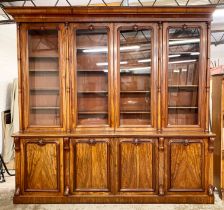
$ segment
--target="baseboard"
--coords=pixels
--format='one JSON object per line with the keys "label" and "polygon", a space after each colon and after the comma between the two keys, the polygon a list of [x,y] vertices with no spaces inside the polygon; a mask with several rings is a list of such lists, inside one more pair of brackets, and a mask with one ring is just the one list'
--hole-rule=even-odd
{"label": "baseboard", "polygon": [[155,203],[166,203],[177,204],[175,203],[182,204],[213,204],[214,202],[214,196],[202,195],[195,195],[187,196],[181,195],[175,196],[173,195],[165,196],[114,196],[116,195],[110,196],[88,196],[84,195],[80,196],[41,196],[35,197],[23,195],[19,195],[21,196],[14,196],[13,200],[14,204],[57,204],[62,203],[60,204],[71,203],[87,203],[91,204],[98,203],[124,203],[122,204],[129,203],[136,203],[136,204],[140,203],[144,204]]}

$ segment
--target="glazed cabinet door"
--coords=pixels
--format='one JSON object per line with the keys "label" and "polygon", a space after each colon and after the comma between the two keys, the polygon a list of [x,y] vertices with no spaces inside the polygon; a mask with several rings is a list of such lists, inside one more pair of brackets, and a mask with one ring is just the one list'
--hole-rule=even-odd
{"label": "glazed cabinet door", "polygon": [[118,151],[118,192],[123,193],[129,193],[133,192],[136,193],[140,193],[155,194],[157,190],[157,174],[158,162],[157,143],[157,139],[137,138],[124,138],[120,139],[119,138]]}
{"label": "glazed cabinet door", "polygon": [[66,109],[65,102],[65,83],[66,41],[65,28],[64,24],[22,24],[20,31],[21,56],[22,72],[20,78],[20,82],[24,88],[22,95],[21,113],[23,113],[23,121],[22,125],[24,130],[35,131],[41,130],[42,131],[46,130],[59,131],[65,130]]}
{"label": "glazed cabinet door", "polygon": [[109,130],[113,128],[114,119],[113,121],[114,111],[112,99],[113,99],[113,73],[112,69],[113,61],[113,48],[112,24],[85,24],[70,24],[70,42],[71,46],[70,51],[70,58],[71,62],[70,64],[72,88],[71,94],[72,102],[72,130],[93,129]]}
{"label": "glazed cabinet door", "polygon": [[206,116],[206,93],[207,49],[207,44],[206,40],[207,36],[207,27],[205,23],[164,23],[163,28],[163,47],[164,51],[163,56],[164,67],[162,76],[163,84],[163,89],[162,116],[164,129],[174,130],[181,127],[187,130],[204,130],[206,129],[205,125],[208,124]]}
{"label": "glazed cabinet door", "polygon": [[206,181],[206,177],[209,173],[208,172],[208,167],[209,163],[207,160],[208,153],[207,150],[207,139],[191,139],[185,138],[187,139],[166,139],[166,164],[166,187],[167,193],[182,192],[188,193],[191,192],[205,192]]}
{"label": "glazed cabinet door", "polygon": [[72,139],[70,149],[71,147],[70,164],[71,162],[70,169],[70,173],[71,193],[76,194],[101,193],[108,194],[111,190],[111,157],[110,150],[111,148],[109,139],[93,138],[88,139]]}
{"label": "glazed cabinet door", "polygon": [[53,195],[62,193],[63,185],[63,143],[63,139],[57,138],[28,138],[24,139],[21,139],[22,144],[21,151],[22,162],[21,163],[21,174],[22,192],[25,194],[32,194],[41,195],[46,194]]}
{"label": "glazed cabinet door", "polygon": [[157,48],[158,29],[156,24],[137,23],[139,24],[116,24],[114,31],[114,49],[116,57],[115,60],[115,78],[116,86],[115,90],[116,102],[116,130],[125,130],[129,129],[140,130],[146,129],[155,131],[157,119],[156,109],[157,105],[156,89],[157,85],[157,66],[158,62],[157,59],[158,55]]}

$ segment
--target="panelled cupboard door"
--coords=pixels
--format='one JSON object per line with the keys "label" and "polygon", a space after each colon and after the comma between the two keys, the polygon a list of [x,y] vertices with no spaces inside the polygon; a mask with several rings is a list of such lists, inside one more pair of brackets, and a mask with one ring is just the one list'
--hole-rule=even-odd
{"label": "panelled cupboard door", "polygon": [[163,59],[164,63],[162,76],[163,86],[162,92],[163,96],[162,106],[163,128],[165,129],[174,130],[178,127],[184,128],[186,130],[205,130],[208,123],[206,116],[206,106],[208,106],[206,99],[206,86],[207,56],[207,27],[206,23],[164,23],[163,28]]}
{"label": "panelled cupboard door", "polygon": [[21,167],[22,171],[22,175],[21,176],[22,180],[23,193],[26,194],[38,193],[39,194],[61,194],[63,187],[63,155],[62,153],[63,139],[55,138],[43,138],[45,139],[37,138],[30,138],[28,139],[22,139],[22,163]]}
{"label": "panelled cupboard door", "polygon": [[167,193],[178,192],[186,192],[184,193],[193,192],[201,192],[205,191],[205,171],[207,171],[206,156],[206,139],[167,139],[166,144],[166,152],[165,150],[166,156],[166,169],[167,177],[166,175],[167,181]]}
{"label": "panelled cupboard door", "polygon": [[21,56],[22,71],[21,78],[22,87],[24,87],[21,107],[23,115],[23,120],[22,124],[23,130],[36,131],[43,131],[50,128],[53,131],[61,131],[65,130],[66,122],[65,89],[66,49],[66,33],[64,24],[21,24],[20,34]]}
{"label": "panelled cupboard door", "polygon": [[90,23],[82,24],[71,24],[69,32],[70,40],[70,72],[72,84],[71,94],[72,104],[71,102],[72,112],[72,123],[71,121],[72,130],[93,129],[101,129],[108,130],[112,129],[114,122],[113,81],[113,38],[112,33],[113,29],[112,24]]}
{"label": "panelled cupboard door", "polygon": [[70,170],[70,174],[71,192],[75,194],[79,194],[94,193],[109,193],[111,189],[111,183],[110,185],[111,177],[111,167],[110,140],[102,138],[102,139],[98,138],[94,139],[94,138],[88,139],[71,139],[71,145],[70,164],[71,162]]}
{"label": "panelled cupboard door", "polygon": [[157,174],[158,162],[157,143],[157,139],[131,138],[124,138],[119,140],[118,149],[118,192],[123,193],[129,193],[133,192],[138,193],[147,193],[155,194],[157,189],[157,178],[156,180]]}
{"label": "panelled cupboard door", "polygon": [[115,74],[115,90],[116,106],[115,110],[116,128],[118,130],[129,130],[133,129],[138,130],[156,130],[157,115],[156,113],[157,107],[157,94],[156,94],[158,66],[158,25],[156,24],[139,23],[133,24],[128,23],[120,24],[115,24],[114,31],[114,51],[116,56],[114,60]]}

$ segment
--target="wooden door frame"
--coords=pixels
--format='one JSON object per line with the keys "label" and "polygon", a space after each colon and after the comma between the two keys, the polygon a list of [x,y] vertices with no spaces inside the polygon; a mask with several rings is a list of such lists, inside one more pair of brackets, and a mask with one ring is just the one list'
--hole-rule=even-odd
{"label": "wooden door frame", "polygon": [[[51,131],[65,131],[66,127],[66,122],[67,112],[66,108],[65,89],[65,80],[66,58],[65,60],[66,52],[66,32],[64,24],[51,23],[51,24],[42,23],[36,24],[25,23],[20,26],[20,47],[21,58],[20,77],[19,77],[22,90],[21,99],[22,102],[20,108],[20,113],[23,115],[21,125],[22,130],[30,132],[37,131],[47,131],[51,128]],[[50,126],[51,125],[44,126],[38,125],[32,126],[29,121],[30,119],[30,99],[29,76],[29,59],[28,54],[29,56],[28,47],[28,30],[58,30],[59,58],[59,80],[60,86],[59,90],[60,94],[60,125]]]}
{"label": "wooden door frame", "polygon": [[[184,131],[200,131],[204,132],[206,129],[206,124],[208,123],[206,120],[206,111],[207,103],[206,98],[207,98],[206,94],[206,90],[207,84],[205,83],[207,80],[206,78],[208,69],[205,61],[207,60],[207,44],[206,40],[207,34],[207,26],[205,22],[195,23],[190,22],[180,23],[176,22],[172,23],[165,22],[163,25],[163,58],[162,56],[163,64],[161,77],[162,85],[162,98],[161,102],[162,106],[162,131],[176,131],[180,129]],[[200,51],[199,70],[198,75],[199,73],[199,78],[198,99],[198,125],[168,125],[168,46],[169,48],[168,30],[171,28],[183,28],[181,27],[192,28],[200,28]]]}
{"label": "wooden door frame", "polygon": [[[156,131],[157,129],[157,123],[158,115],[157,117],[158,109],[157,99],[158,75],[158,36],[159,32],[158,29],[158,24],[152,22],[148,23],[140,22],[138,23],[115,23],[114,26],[114,70],[115,92],[115,129],[118,131]],[[120,78],[119,57],[119,53],[118,51],[120,42],[119,41],[119,30],[122,29],[134,29],[132,28],[136,26],[142,29],[147,29],[152,30],[152,36],[151,40],[152,48],[151,58],[152,62],[151,71],[151,100],[150,104],[151,116],[151,125],[124,125],[120,126]]]}
{"label": "wooden door frame", "polygon": [[[101,130],[114,130],[114,92],[113,85],[114,87],[113,74],[113,33],[112,35],[113,29],[113,24],[109,23],[93,23],[89,22],[91,23],[70,23],[69,26],[69,41],[70,45],[69,50],[69,61],[70,59],[69,65],[70,73],[69,71],[70,79],[70,83],[71,89],[70,94],[71,106],[70,129],[72,131]],[[78,119],[77,121],[78,114],[77,109],[78,111],[77,94],[77,74],[76,51],[76,45],[75,40],[74,31],[81,29],[89,29],[89,27],[93,27],[96,29],[101,29],[103,28],[108,30],[108,66],[108,125],[78,125]]]}

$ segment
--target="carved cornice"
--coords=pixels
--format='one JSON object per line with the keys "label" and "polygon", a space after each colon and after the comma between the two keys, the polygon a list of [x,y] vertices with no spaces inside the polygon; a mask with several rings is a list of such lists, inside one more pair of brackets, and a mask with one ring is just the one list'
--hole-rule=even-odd
{"label": "carved cornice", "polygon": [[[43,22],[47,21],[54,22],[74,22],[76,18],[80,20],[80,17],[95,17],[100,16],[100,20],[105,21],[105,18],[101,18],[104,17],[109,18],[109,16],[112,16],[121,18],[126,17],[126,18],[134,16],[136,19],[136,14],[140,19],[142,15],[142,17],[155,19],[156,18],[161,21],[163,20],[165,21],[169,18],[174,19],[182,17],[186,22],[186,18],[192,19],[195,18],[195,21],[203,20],[208,21],[212,21],[212,14],[216,8],[211,6],[207,7],[206,6],[200,7],[145,7],[120,7],[114,6],[106,7],[100,6],[102,7],[59,7],[61,8],[53,7],[5,7],[6,12],[12,16],[16,22]],[[183,19],[179,19],[180,21]]]}

